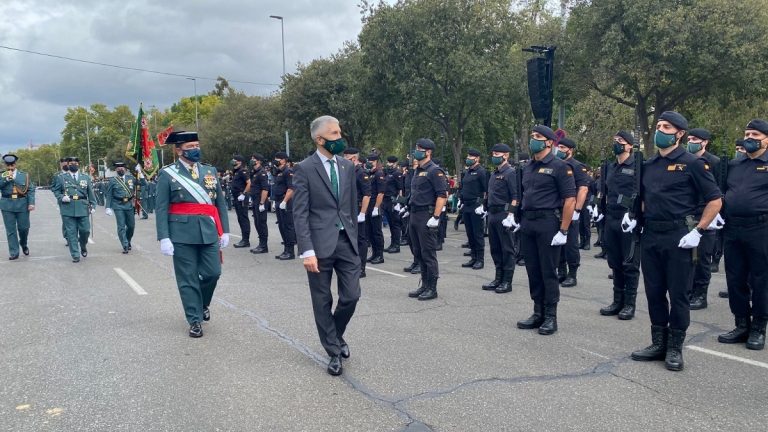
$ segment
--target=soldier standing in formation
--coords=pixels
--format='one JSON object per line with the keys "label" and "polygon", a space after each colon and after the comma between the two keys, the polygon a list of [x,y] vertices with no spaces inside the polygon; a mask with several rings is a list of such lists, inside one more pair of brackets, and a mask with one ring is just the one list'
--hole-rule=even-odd
{"label": "soldier standing in formation", "polygon": [[366,219],[367,210],[370,204],[371,192],[370,178],[362,162],[359,158],[359,149],[350,147],[344,150],[343,154],[345,158],[353,163],[355,171],[356,185],[357,195],[356,200],[358,208],[357,221],[358,227],[357,242],[361,268],[360,277],[365,279],[366,275],[366,267],[368,246],[368,242],[366,236]]}
{"label": "soldier standing in formation", "polygon": [[488,190],[488,176],[486,170],[481,164],[481,153],[474,149],[469,149],[465,161],[466,169],[463,173],[460,184],[460,198],[463,203],[462,217],[470,248],[470,260],[461,266],[478,270],[484,268],[484,255],[485,247],[484,229],[486,212],[484,207],[486,203]]}
{"label": "soldier standing in formation", "polygon": [[79,172],[79,158],[71,157],[67,159],[69,173],[61,174],[52,189],[58,203],[66,231],[72,262],[80,262],[80,257],[87,257],[87,244],[91,229],[89,219],[90,213],[94,212],[96,203],[90,176]]}
{"label": "soldier standing in formation", "polygon": [[7,168],[0,177],[0,191],[2,195],[0,203],[9,251],[9,260],[15,260],[19,258],[19,248],[24,255],[29,255],[28,240],[30,225],[30,213],[35,207],[35,186],[28,173],[16,169],[17,156],[12,154],[5,154],[2,159]]}
{"label": "soldier standing in formation", "polygon": [[386,186],[384,198],[382,204],[382,209],[387,219],[389,226],[391,238],[390,244],[386,251],[388,253],[399,253],[402,234],[402,228],[400,214],[395,208],[403,195],[403,185],[404,177],[398,168],[398,158],[390,155],[387,159],[387,165],[384,169],[386,181]]}
{"label": "soldier standing in formation", "polygon": [[241,241],[232,245],[235,248],[239,248],[250,247],[250,221],[248,217],[248,198],[251,186],[250,177],[246,169],[245,163],[245,159],[241,154],[233,156],[232,164],[234,169],[233,173],[231,186],[234,199],[234,206],[237,217],[238,224],[241,230]]}
{"label": "soldier standing in formation", "polygon": [[371,202],[367,209],[366,220],[366,237],[371,247],[371,257],[366,261],[374,265],[383,263],[384,240],[382,229],[382,207],[386,190],[386,178],[379,162],[379,156],[376,154],[372,154],[367,157],[366,167],[370,179],[371,193]]}
{"label": "soldier standing in formation", "polygon": [[274,258],[281,260],[291,260],[295,259],[294,247],[296,244],[296,238],[293,221],[293,205],[291,201],[294,193],[293,181],[293,171],[288,164],[288,155],[284,152],[276,152],[274,158],[274,183],[272,191],[274,200],[278,204],[278,208],[276,212],[279,230],[281,235],[284,247],[284,251]]}
{"label": "soldier standing in formation", "polygon": [[268,235],[267,220],[268,212],[266,207],[270,188],[267,170],[263,167],[264,157],[260,154],[254,154],[251,158],[252,170],[250,184],[251,201],[253,205],[253,210],[254,224],[259,240],[257,247],[250,249],[250,253],[259,254],[268,252]]}
{"label": "soldier standing in formation", "polygon": [[135,228],[134,191],[138,181],[127,171],[125,162],[118,161],[113,163],[117,175],[111,178],[106,192],[106,204],[105,214],[109,216],[115,216],[118,238],[121,244],[123,254],[127,254],[132,248],[131,242]]}

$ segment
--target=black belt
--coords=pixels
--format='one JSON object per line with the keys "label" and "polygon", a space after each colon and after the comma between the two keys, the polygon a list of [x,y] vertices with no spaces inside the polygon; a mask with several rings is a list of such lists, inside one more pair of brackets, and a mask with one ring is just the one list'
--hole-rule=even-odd
{"label": "black belt", "polygon": [[768,222],[768,214],[762,214],[755,216],[740,217],[734,216],[727,216],[726,223],[735,226],[742,226],[740,227],[756,225]]}
{"label": "black belt", "polygon": [[434,206],[431,206],[428,205],[424,206],[409,206],[411,213],[426,211],[432,211],[429,209],[434,209]]}
{"label": "black belt", "polygon": [[540,219],[545,218],[551,216],[558,217],[556,209],[550,209],[548,210],[523,210],[522,214],[524,218],[531,220]]}
{"label": "black belt", "polygon": [[492,205],[488,207],[488,212],[492,214],[500,213],[503,212],[508,211],[510,205],[506,204],[504,205]]}
{"label": "black belt", "polygon": [[17,199],[26,197],[26,194],[15,194],[7,195],[3,194],[2,196],[3,198],[12,199]]}
{"label": "black belt", "polygon": [[660,232],[674,230],[683,227],[687,227],[687,223],[685,219],[679,219],[677,220],[645,220],[643,227],[648,230],[653,231]]}
{"label": "black belt", "polygon": [[605,214],[608,216],[619,218],[623,217],[623,215],[627,213],[629,209],[621,208],[610,208],[606,209]]}

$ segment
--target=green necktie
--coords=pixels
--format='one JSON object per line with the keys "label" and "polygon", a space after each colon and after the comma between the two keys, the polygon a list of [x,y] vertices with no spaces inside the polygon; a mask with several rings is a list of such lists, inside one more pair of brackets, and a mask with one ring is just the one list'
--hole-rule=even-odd
{"label": "green necktie", "polygon": [[329,159],[328,161],[330,165],[330,178],[332,190],[334,197],[338,200],[339,191],[337,174],[335,168],[335,162],[333,159]]}

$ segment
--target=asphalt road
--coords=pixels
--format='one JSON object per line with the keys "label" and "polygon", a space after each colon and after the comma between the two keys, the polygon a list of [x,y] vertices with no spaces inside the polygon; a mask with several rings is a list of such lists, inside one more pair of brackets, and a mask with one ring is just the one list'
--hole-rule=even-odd
{"label": "asphalt road", "polygon": [[[88,258],[72,264],[60,232],[60,219],[51,193],[39,190],[30,239],[31,255],[13,262],[0,260],[3,324],[0,339],[0,431],[628,431],[643,430],[706,431],[724,430],[765,431],[768,420],[768,359],[766,353],[717,343],[716,335],[732,327],[728,304],[716,295],[725,286],[723,273],[714,274],[707,310],[693,312],[684,353],[686,365],[683,373],[668,372],[660,362],[640,363],[629,360],[630,351],[649,345],[650,329],[645,298],[640,294],[637,317],[629,323],[598,315],[598,309],[611,301],[611,288],[606,261],[592,258],[595,251],[584,252],[578,287],[562,290],[558,331],[553,337],[516,329],[516,321],[529,315],[532,307],[524,268],[517,267],[513,293],[501,295],[479,289],[494,276],[488,249],[484,271],[461,269],[464,233],[451,228],[440,260],[439,300],[421,303],[406,296],[419,279],[400,270],[411,261],[409,251],[385,256],[385,264],[368,267],[368,278],[362,280],[363,294],[347,334],[352,353],[339,379],[325,373],[325,356],[314,327],[306,276],[299,260],[283,262],[273,259],[281,250],[279,233],[270,214],[270,254],[256,256],[230,246],[224,253],[224,268],[203,339],[189,339],[173,275],[171,259],[160,255],[153,217],[138,221],[131,255],[121,255],[113,218],[97,211]],[[229,213],[233,233],[239,234],[233,212]]]}

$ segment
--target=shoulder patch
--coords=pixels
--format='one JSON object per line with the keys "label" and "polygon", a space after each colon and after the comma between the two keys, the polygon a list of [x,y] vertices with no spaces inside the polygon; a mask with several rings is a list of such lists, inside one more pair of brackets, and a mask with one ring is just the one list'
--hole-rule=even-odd
{"label": "shoulder patch", "polygon": [[567,175],[572,176],[573,174],[573,170],[570,170],[570,169],[566,171]]}
{"label": "shoulder patch", "polygon": [[443,177],[444,175],[444,173],[440,172],[436,175],[439,177]]}

